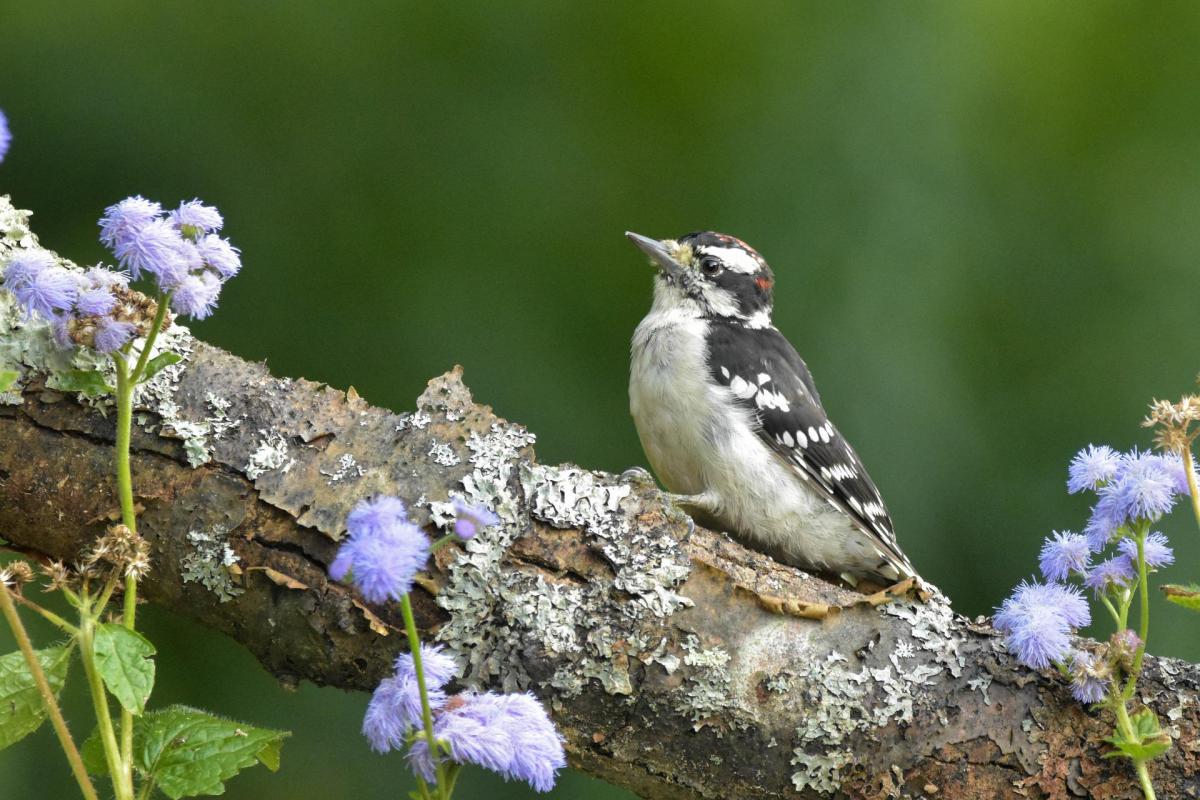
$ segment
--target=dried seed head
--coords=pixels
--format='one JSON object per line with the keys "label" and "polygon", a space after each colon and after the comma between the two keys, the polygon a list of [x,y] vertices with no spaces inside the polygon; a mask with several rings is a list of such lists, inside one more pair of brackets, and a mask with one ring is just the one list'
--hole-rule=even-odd
{"label": "dried seed head", "polygon": [[1126,672],[1130,671],[1137,649],[1141,644],[1141,640],[1133,630],[1126,628],[1113,634],[1110,638],[1108,645],[1108,656],[1107,661],[1114,666],[1118,666]]}
{"label": "dried seed head", "polygon": [[1149,412],[1142,424],[1145,427],[1158,427],[1155,438],[1155,446],[1166,452],[1181,453],[1188,449],[1200,431],[1193,432],[1189,429],[1193,422],[1200,421],[1200,396],[1188,395],[1183,397],[1176,403],[1156,399],[1151,403]]}
{"label": "dried seed head", "polygon": [[123,524],[112,525],[83,555],[78,566],[82,578],[87,579],[100,575],[100,564],[109,565],[119,571],[125,576],[139,579],[149,572],[150,550],[147,541]]}
{"label": "dried seed head", "polygon": [[0,568],[0,584],[11,589],[18,590],[25,584],[30,582],[34,576],[33,570],[27,562],[21,561],[13,561]]}
{"label": "dried seed head", "polygon": [[46,591],[57,591],[64,588],[75,588],[79,577],[69,569],[64,562],[58,560],[42,565],[41,570],[48,579]]}

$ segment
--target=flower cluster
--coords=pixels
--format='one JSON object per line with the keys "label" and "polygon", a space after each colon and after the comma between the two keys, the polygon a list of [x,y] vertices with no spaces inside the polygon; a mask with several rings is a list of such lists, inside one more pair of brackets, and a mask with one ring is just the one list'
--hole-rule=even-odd
{"label": "flower cluster", "polygon": [[223,218],[216,209],[197,200],[185,202],[169,213],[164,213],[160,204],[135,195],[109,207],[99,221],[101,242],[112,249],[120,265],[135,280],[147,274],[154,278],[160,292],[169,295],[171,308],[175,313],[197,319],[207,318],[215,308],[223,283],[241,270],[239,251],[217,233],[223,226]]}
{"label": "flower cluster", "polygon": [[[540,703],[530,694],[507,695],[471,692],[449,695],[445,688],[458,674],[458,664],[439,646],[425,646],[410,632],[410,651],[396,658],[394,673],[379,684],[366,710],[362,730],[374,750],[382,752],[407,748],[409,764],[424,784],[437,785],[444,767],[471,764],[491,770],[509,779],[524,780],[539,792],[549,791],[565,761],[563,742]],[[348,536],[330,566],[330,576],[338,580],[350,576],[368,601],[401,600],[401,608],[411,632],[415,628],[406,594],[435,546],[407,516],[405,504],[396,497],[380,496],[359,502],[347,517]],[[454,536],[465,541],[500,520],[492,511],[454,500]],[[446,786],[436,797],[448,797],[450,789]]]}
{"label": "flower cluster", "polygon": [[[60,346],[85,346],[102,353],[114,353],[136,337],[148,336],[164,299],[152,299],[130,288],[130,280],[149,274],[156,278],[158,289],[176,313],[200,319],[212,314],[223,282],[241,269],[239,251],[215,233],[224,224],[218,211],[197,201],[186,202],[166,216],[158,204],[135,196],[109,207],[101,221],[101,241],[112,248],[125,272],[98,266],[82,270],[65,267],[51,254],[41,250],[18,251],[9,260],[3,274],[3,284],[13,295],[28,316],[39,315],[49,320]],[[163,328],[171,324],[164,308]]]}
{"label": "flower cluster", "polygon": [[0,162],[3,162],[9,148],[12,138],[5,114],[0,109]]}
{"label": "flower cluster", "polygon": [[[530,694],[463,693],[447,697],[445,687],[457,674],[457,664],[439,647],[420,646],[420,654],[434,726],[435,737],[446,747],[450,762],[480,766],[510,779],[526,781],[538,792],[552,789],[557,772],[566,765],[561,738],[540,703]],[[422,705],[412,655],[405,653],[397,657],[394,676],[385,679],[373,694],[363,724],[363,732],[375,750],[381,752],[402,749],[412,732],[422,726]],[[436,764],[426,740],[421,738],[410,746],[407,758],[414,771],[426,782],[436,783]]]}
{"label": "flower cluster", "polygon": [[[1068,469],[1068,490],[1073,493],[1090,490],[1098,496],[1084,533],[1055,532],[1043,542],[1038,565],[1045,582],[1022,582],[998,609],[993,625],[1005,635],[1006,644],[1021,663],[1038,670],[1056,664],[1070,677],[1074,696],[1083,703],[1101,702],[1112,684],[1114,671],[1128,662],[1130,637],[1137,642],[1137,636],[1124,625],[1142,560],[1149,571],[1172,564],[1173,553],[1164,535],[1148,528],[1172,508],[1178,496],[1188,492],[1185,468],[1180,457],[1136,451],[1121,454],[1106,446],[1088,446],[1075,456]],[[1074,579],[1087,588],[1112,612],[1119,629],[1112,642],[1095,652],[1079,649],[1076,632],[1091,623],[1090,609],[1081,589],[1069,583]],[[1108,551],[1108,557],[1092,562]]]}
{"label": "flower cluster", "polygon": [[430,542],[421,529],[408,520],[404,503],[396,497],[382,496],[360,502],[349,514],[347,520],[348,538],[340,548],[329,569],[330,576],[342,581],[349,573],[366,599],[374,604],[388,600],[399,600],[410,591],[415,574],[423,567],[430,553]]}
{"label": "flower cluster", "polygon": [[44,250],[18,251],[11,257],[3,274],[3,284],[13,295],[28,316],[39,315],[49,320],[56,339],[61,346],[86,346],[102,353],[113,353],[136,336],[146,336],[157,310],[157,303],[129,288],[127,275],[98,266],[86,270],[70,269],[59,264],[56,258]]}

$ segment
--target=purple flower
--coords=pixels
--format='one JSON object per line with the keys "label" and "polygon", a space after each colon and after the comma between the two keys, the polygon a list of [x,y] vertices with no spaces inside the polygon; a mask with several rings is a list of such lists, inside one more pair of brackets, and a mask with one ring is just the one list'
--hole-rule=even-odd
{"label": "purple flower", "polygon": [[994,627],[1006,634],[1006,643],[1021,663],[1035,669],[1043,669],[1052,663],[1062,661],[1069,652],[1072,629],[1083,627],[1090,623],[1090,611],[1083,596],[1072,587],[1057,583],[1041,584],[1034,582],[1022,582],[1004,602],[994,617]]}
{"label": "purple flower", "polygon": [[342,545],[330,568],[330,576],[339,581],[349,572],[365,598],[372,603],[381,603],[388,599],[398,600],[411,589],[413,577],[424,566],[430,551],[430,542],[419,528],[406,520],[402,514],[403,504],[394,498],[362,501],[348,516],[349,537]]}
{"label": "purple flower", "polygon": [[[409,730],[423,726],[423,710],[419,686],[411,654],[405,653],[397,657],[395,674],[381,682],[373,695],[364,718],[362,731],[377,752],[402,748]],[[457,675],[457,664],[438,646],[429,647],[421,645],[421,659],[431,711],[437,711],[447,703],[443,686]]]}
{"label": "purple flower", "polygon": [[90,286],[79,291],[76,299],[75,310],[77,314],[85,316],[100,316],[109,314],[115,306],[116,299],[109,287],[101,286]]}
{"label": "purple flower", "polygon": [[191,239],[197,239],[201,233],[207,234],[219,231],[223,225],[223,218],[215,207],[205,205],[198,199],[181,203],[178,209],[170,212],[169,217],[173,225],[185,236]]}
{"label": "purple flower", "polygon": [[1085,572],[1090,560],[1090,549],[1086,537],[1072,532],[1054,532],[1052,537],[1046,539],[1042,547],[1039,564],[1043,576],[1049,581],[1063,581],[1073,572],[1080,573]]}
{"label": "purple flower", "polygon": [[186,260],[182,237],[168,221],[157,217],[141,225],[128,224],[116,237],[113,251],[122,267],[128,269],[134,279],[140,278],[143,272],[154,275],[164,287],[174,286],[186,275],[190,266]]}
{"label": "purple flower", "polygon": [[[501,695],[489,693],[478,695],[466,695],[456,698],[438,717],[434,733],[450,745],[450,759],[456,762],[474,764],[496,772],[507,779],[523,780],[542,793],[553,788],[557,773],[566,763],[561,738],[540,703],[530,694]],[[410,763],[416,772],[428,781],[435,779],[434,765],[424,741],[418,741],[409,752]]]}
{"label": "purple flower", "polygon": [[471,506],[459,498],[453,498],[453,504],[456,518],[454,526],[455,535],[464,540],[472,538],[484,528],[497,524],[499,520],[498,516],[485,506]]}
{"label": "purple flower", "polygon": [[[362,733],[370,741],[372,749],[380,753],[403,748],[409,731],[421,724],[422,708],[418,686],[414,681],[404,681],[394,676],[383,680],[373,693],[363,720]],[[445,704],[445,694],[439,690],[430,692],[431,706]]]}
{"label": "purple flower", "polygon": [[1101,702],[1107,694],[1111,681],[1106,665],[1102,661],[1087,653],[1082,651],[1075,654],[1070,667],[1072,689],[1072,693],[1076,700],[1082,703],[1092,704]]}
{"label": "purple flower", "polygon": [[547,792],[552,790],[558,771],[566,765],[561,738],[543,707],[533,695],[527,694],[484,695],[474,704],[465,707],[464,714],[477,713],[488,724],[504,728],[513,740],[514,756],[507,772],[502,773],[505,778],[522,780],[530,784],[536,791]]}
{"label": "purple flower", "polygon": [[183,316],[189,316],[198,320],[209,317],[215,309],[222,285],[220,279],[212,273],[205,272],[198,274],[187,274],[173,287],[171,297],[171,309]]}
{"label": "purple flower", "polygon": [[[454,659],[445,652],[441,645],[430,646],[422,645],[420,649],[423,672],[428,689],[440,689],[458,676],[459,668]],[[415,681],[415,672],[413,659],[411,653],[400,653],[395,660],[395,674],[399,679]]]}
{"label": "purple flower", "polygon": [[[435,736],[449,745],[452,760],[465,764],[473,764],[504,775],[514,758],[512,738],[503,729],[486,725],[474,718],[453,712],[443,712],[435,722]],[[436,782],[436,766],[430,755],[427,742],[422,738],[413,743],[408,753],[408,759],[412,770],[430,784]]]}
{"label": "purple flower", "polygon": [[[1174,555],[1166,537],[1161,532],[1151,532],[1146,538],[1144,546],[1144,555],[1147,566],[1151,568],[1161,568],[1174,563]],[[1124,538],[1118,545],[1119,550],[1129,561],[1130,569],[1136,573],[1138,558],[1138,550],[1136,541],[1131,538]]]}
{"label": "purple flower", "polygon": [[1190,495],[1186,469],[1181,456],[1174,453],[1161,453],[1151,456],[1159,461],[1162,467],[1172,480],[1174,490],[1177,495],[1186,496]]}
{"label": "purple flower", "polygon": [[1113,478],[1118,470],[1120,456],[1110,447],[1105,445],[1099,446],[1090,445],[1078,452],[1069,465],[1068,493],[1076,493],[1085,489],[1096,490]]}
{"label": "purple flower", "polygon": [[85,269],[84,276],[94,287],[114,288],[118,287],[125,288],[129,283],[129,277],[126,273],[114,271],[101,266],[97,265]]}
{"label": "purple flower", "polygon": [[1035,581],[1029,582],[1023,581],[1004,602],[995,616],[993,625],[999,630],[1007,632],[1019,627],[1032,617],[1042,615],[1057,616],[1070,628],[1085,628],[1091,621],[1090,609],[1081,592],[1073,587],[1059,583],[1042,584]]}
{"label": "purple flower", "polygon": [[12,291],[18,302],[25,309],[27,316],[36,312],[48,318],[53,317],[55,313],[70,310],[74,304],[79,286],[77,275],[70,270],[56,265],[49,265],[29,275],[28,280],[13,286]]}
{"label": "purple flower", "polygon": [[96,326],[94,337],[94,348],[101,353],[110,353],[115,351],[133,338],[136,328],[132,323],[116,320],[105,316],[100,318]]}
{"label": "purple flower", "polygon": [[378,535],[395,524],[407,521],[405,503],[395,496],[380,495],[359,502],[349,513],[346,521],[347,529],[352,536],[365,536]]}
{"label": "purple flower", "polygon": [[121,201],[107,208],[99,223],[101,230],[100,241],[109,248],[115,248],[119,242],[128,239],[132,232],[141,229],[157,218],[163,212],[160,204],[139,196],[134,196]]}
{"label": "purple flower", "polygon": [[1093,551],[1101,551],[1121,527],[1139,520],[1156,520],[1172,508],[1181,482],[1186,486],[1186,480],[1171,459],[1147,452],[1139,452],[1135,449],[1122,457],[1116,477],[1098,490],[1099,498],[1085,531]]}
{"label": "purple flower", "polygon": [[1033,616],[1021,626],[1010,632],[1006,638],[1006,644],[1014,653],[1020,662],[1033,669],[1045,669],[1053,663],[1061,662],[1070,652],[1070,631],[1062,620],[1051,615]]}
{"label": "purple flower", "polygon": [[196,245],[204,263],[213,269],[224,279],[231,278],[239,272],[242,266],[239,250],[233,246],[228,240],[214,234],[209,234],[198,241]]}
{"label": "purple flower", "polygon": [[0,110],[0,162],[3,162],[9,148],[11,141],[11,134],[5,114]]}
{"label": "purple flower", "polygon": [[57,263],[54,257],[45,251],[39,250],[19,251],[11,257],[4,271],[4,285],[11,291],[31,283],[36,275],[47,269],[55,267]]}
{"label": "purple flower", "polygon": [[1097,595],[1101,595],[1112,589],[1120,589],[1126,587],[1133,581],[1135,574],[1128,558],[1120,556],[1103,561],[1090,569],[1085,580],[1085,585],[1092,589]]}
{"label": "purple flower", "polygon": [[52,336],[56,344],[63,349],[73,348],[75,344],[71,337],[70,323],[73,318],[67,315],[57,315],[50,320],[50,324]]}

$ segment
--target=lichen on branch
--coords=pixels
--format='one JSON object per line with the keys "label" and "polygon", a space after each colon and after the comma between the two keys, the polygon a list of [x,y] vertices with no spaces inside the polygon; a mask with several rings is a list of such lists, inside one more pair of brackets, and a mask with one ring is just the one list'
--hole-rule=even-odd
{"label": "lichen on branch", "polygon": [[[413,519],[435,536],[451,523],[448,503],[455,497],[492,508],[502,521],[464,544],[440,549],[412,597],[420,627],[456,655],[466,686],[534,690],[551,708],[575,766],[650,798],[936,797],[941,798],[1138,797],[1137,784],[1127,766],[1102,758],[1110,723],[1075,703],[1064,680],[1016,667],[989,625],[956,615],[943,596],[871,606],[860,596],[745,549],[725,535],[699,528],[668,504],[645,473],[611,474],[535,461],[533,433],[474,402],[457,369],[433,380],[412,410],[400,414],[371,406],[354,392],[270,374],[266,368],[207,345],[176,324],[165,344],[185,358],[156,376],[138,395],[132,449],[140,531],[151,544],[152,571],[143,584],[147,598],[235,637],[280,679],[369,690],[387,673],[403,639],[397,608],[372,605],[326,576],[349,510],[360,498],[381,491],[407,499]],[[0,529],[13,546],[34,557],[71,559],[96,538],[114,513],[109,473],[114,421],[105,404],[66,390],[63,375],[81,365],[47,347],[46,333],[0,297],[0,367],[21,372],[16,390],[0,398]],[[1168,659],[1148,659],[1139,697],[1166,722],[1176,746],[1151,768],[1165,798],[1200,793],[1197,769],[1200,668]],[[0,198],[0,264],[13,249],[39,247],[24,214]],[[823,620],[772,612],[785,607]]]}

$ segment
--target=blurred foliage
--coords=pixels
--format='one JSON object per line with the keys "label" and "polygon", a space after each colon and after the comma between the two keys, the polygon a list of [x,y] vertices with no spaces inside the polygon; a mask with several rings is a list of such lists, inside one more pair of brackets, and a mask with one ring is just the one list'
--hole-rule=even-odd
{"label": "blurred foliage", "polygon": [[[356,388],[373,403],[406,409],[429,378],[460,362],[477,397],[540,434],[539,457],[613,470],[644,462],[626,409],[627,339],[648,304],[649,270],[620,234],[628,228],[659,237],[712,227],[754,243],[778,272],[777,323],[810,362],[833,418],[857,446],[888,499],[907,553],[968,614],[986,613],[1034,564],[1039,540],[1052,529],[1081,526],[1087,501],[1064,494],[1066,460],[1083,443],[1150,444],[1138,423],[1151,396],[1178,396],[1198,369],[1196,277],[1200,256],[1200,112],[1196,98],[1200,12],[1193,3],[680,3],[153,3],[116,1],[99,5],[45,2],[5,5],[0,98],[15,136],[0,188],[34,211],[43,241],[81,263],[103,258],[94,223],[105,205],[136,192],[170,203],[196,195],[221,207],[248,266],[198,335],[277,371]],[[232,642],[152,610],[149,632],[163,654],[155,703],[193,702],[273,727],[294,729],[278,776],[248,774],[230,783],[228,797],[403,797],[402,761],[371,755],[356,730],[366,698],[306,686],[287,694]],[[47,732],[0,755],[5,798],[74,796],[53,739]],[[1200,659],[1200,641],[1188,612],[1159,603],[1152,651]],[[1184,582],[1200,573],[1200,535],[1184,513],[1167,526],[1180,560],[1162,579]],[[626,797],[573,775],[555,797]],[[480,778],[463,796],[525,797],[526,789]]]}

